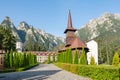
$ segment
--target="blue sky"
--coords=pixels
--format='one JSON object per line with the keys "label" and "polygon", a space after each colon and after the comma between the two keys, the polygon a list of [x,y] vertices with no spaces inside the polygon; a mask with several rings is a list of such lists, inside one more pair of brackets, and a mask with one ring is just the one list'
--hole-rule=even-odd
{"label": "blue sky", "polygon": [[1,23],[5,16],[9,16],[11,18],[17,28],[18,24],[22,21],[26,21],[29,24],[34,26],[35,28],[44,30],[48,33],[50,33],[57,36],[65,36],[63,33],[67,26],[68,15],[68,11],[70,8],[71,12],[73,25],[73,27],[78,29],[79,28],[83,25],[87,23],[90,20],[94,18],[96,18],[100,16],[104,13],[106,12],[115,13],[120,13],[120,0],[0,0],[0,21]]}

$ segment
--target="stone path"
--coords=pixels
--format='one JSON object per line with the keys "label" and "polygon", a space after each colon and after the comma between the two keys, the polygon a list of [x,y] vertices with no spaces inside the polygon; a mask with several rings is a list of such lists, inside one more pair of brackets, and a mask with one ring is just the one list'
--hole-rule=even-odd
{"label": "stone path", "polygon": [[57,67],[52,64],[39,64],[39,65],[29,70],[21,72],[17,72],[5,73],[0,74],[0,80],[91,80],[89,78],[85,78],[77,75],[75,74],[73,74],[64,70],[61,70],[61,69]]}

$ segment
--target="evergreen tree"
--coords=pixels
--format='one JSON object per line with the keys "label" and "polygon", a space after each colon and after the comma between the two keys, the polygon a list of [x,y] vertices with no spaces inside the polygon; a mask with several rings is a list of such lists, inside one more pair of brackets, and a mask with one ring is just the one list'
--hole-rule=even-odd
{"label": "evergreen tree", "polygon": [[78,64],[79,61],[78,56],[78,50],[76,49],[74,56],[74,64]]}
{"label": "evergreen tree", "polygon": [[66,63],[69,63],[69,50],[67,48],[66,53]]}
{"label": "evergreen tree", "polygon": [[23,65],[24,57],[22,53],[19,53],[19,67],[22,67]]}
{"label": "evergreen tree", "polygon": [[[2,27],[1,29],[3,30],[2,33],[3,31],[2,36],[3,34],[2,41],[2,47],[5,51],[10,50],[8,51],[12,50],[10,49],[15,50],[15,46],[16,40],[12,33],[12,31],[8,28],[7,27],[5,28]],[[1,43],[1,39],[0,41]]]}
{"label": "evergreen tree", "polygon": [[73,50],[69,49],[69,63],[71,63],[72,65],[73,60],[72,55],[72,51]]}
{"label": "evergreen tree", "polygon": [[29,53],[31,52],[27,53],[27,57],[28,65],[31,65],[31,53]]}
{"label": "evergreen tree", "polygon": [[7,68],[11,67],[9,66],[10,64],[9,60],[10,62],[9,58],[9,54],[8,50],[5,54],[5,67]]}
{"label": "evergreen tree", "polygon": [[34,64],[35,61],[34,60],[34,54],[31,54],[32,64],[33,66]]}
{"label": "evergreen tree", "polygon": [[62,59],[61,59],[64,64],[64,52],[62,52]]}
{"label": "evergreen tree", "polygon": [[27,64],[27,54],[25,53],[23,53],[24,58],[23,61],[23,65],[26,66]]}
{"label": "evergreen tree", "polygon": [[113,58],[112,65],[117,66],[118,66],[119,62],[119,57],[118,53],[115,53]]}
{"label": "evergreen tree", "polygon": [[64,63],[67,63],[67,51],[65,51],[64,54]]}
{"label": "evergreen tree", "polygon": [[48,63],[50,63],[50,54],[48,54]]}
{"label": "evergreen tree", "polygon": [[3,41],[3,34],[4,36],[3,32],[4,34],[3,29],[0,25],[0,49],[2,49],[2,42],[3,44],[2,39]]}
{"label": "evergreen tree", "polygon": [[82,48],[82,53],[80,57],[80,64],[85,65],[87,64],[86,56],[84,48]]}
{"label": "evergreen tree", "polygon": [[64,51],[63,54],[63,63],[65,63],[65,56],[66,56]]}
{"label": "evergreen tree", "polygon": [[53,62],[55,62],[55,54],[53,52]]}
{"label": "evergreen tree", "polygon": [[17,52],[14,52],[13,63],[14,61],[14,67],[17,68],[19,67],[19,57]]}
{"label": "evergreen tree", "polygon": [[9,59],[10,61],[10,68],[14,67],[13,66],[13,50],[12,52],[11,50],[9,58],[10,57]]}
{"label": "evergreen tree", "polygon": [[90,65],[95,65],[95,60],[93,56],[91,56],[90,61]]}
{"label": "evergreen tree", "polygon": [[38,63],[37,62],[37,57],[38,56],[34,55],[34,64]]}
{"label": "evergreen tree", "polygon": [[57,60],[57,62],[60,62],[60,53],[58,53]]}

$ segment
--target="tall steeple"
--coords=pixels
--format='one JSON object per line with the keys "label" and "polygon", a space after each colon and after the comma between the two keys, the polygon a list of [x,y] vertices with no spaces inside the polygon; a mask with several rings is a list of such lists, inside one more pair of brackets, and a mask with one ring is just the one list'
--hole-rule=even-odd
{"label": "tall steeple", "polygon": [[73,28],[72,25],[72,20],[70,11],[69,9],[68,17],[68,21],[67,28],[64,33],[66,34],[66,45],[70,45],[71,43],[71,39],[73,39],[75,37],[74,32],[77,30]]}
{"label": "tall steeple", "polygon": [[70,11],[69,9],[68,17],[68,21],[67,28],[64,33],[66,33],[68,31],[74,31],[75,32],[77,30],[72,27],[72,20]]}
{"label": "tall steeple", "polygon": [[72,28],[72,22],[70,10],[69,9],[68,17],[68,21],[67,28]]}

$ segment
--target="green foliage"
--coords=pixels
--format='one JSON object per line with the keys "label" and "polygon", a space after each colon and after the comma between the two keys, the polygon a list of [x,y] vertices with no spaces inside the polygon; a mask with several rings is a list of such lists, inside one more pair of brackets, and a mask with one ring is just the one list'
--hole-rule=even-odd
{"label": "green foliage", "polygon": [[117,66],[119,65],[119,57],[118,53],[115,53],[113,58],[112,65]]}
{"label": "green foliage", "polygon": [[94,57],[92,56],[91,55],[90,61],[90,65],[95,65],[96,64],[95,61]]}
{"label": "green foliage", "polygon": [[14,63],[14,67],[17,68],[19,67],[19,54],[16,52],[14,52],[13,63]]}
{"label": "green foliage", "polygon": [[10,64],[9,60],[10,62],[9,57],[9,52],[7,51],[5,55],[5,67],[7,68],[11,67],[9,66]]}
{"label": "green foliage", "polygon": [[[89,41],[90,40],[90,36],[91,38],[94,34],[94,32],[96,32],[98,36],[92,39],[96,40],[99,46],[98,47],[98,51],[99,55],[98,53],[99,64],[105,63],[110,64],[112,64],[112,60],[115,52],[119,50],[120,48],[120,38],[117,36],[120,36],[120,26],[119,28],[120,24],[120,20],[115,18],[115,17],[112,13],[112,16],[110,13],[110,15],[106,17],[105,15],[105,17],[110,21],[112,22],[110,23],[106,20],[107,21],[103,21],[105,22],[101,24],[100,25],[98,20],[97,22],[99,23],[96,23],[96,26],[93,26],[97,28],[96,29],[93,33],[93,30],[89,29],[91,28],[87,26],[91,26],[91,24],[87,25],[86,25],[82,28],[78,30],[78,34],[77,34],[80,38],[82,40],[85,42],[85,41]],[[120,53],[118,53],[119,54],[120,56]]]}
{"label": "green foliage", "polygon": [[78,51],[77,48],[74,54],[74,64],[78,64],[79,62],[78,55]]}
{"label": "green foliage", "polygon": [[94,80],[119,80],[119,71],[120,71],[119,67],[107,66],[95,66],[81,65],[70,64],[62,63],[55,63],[55,65],[65,70],[72,72],[81,76],[83,76],[91,78]]}
{"label": "green foliage", "polygon": [[50,59],[50,54],[48,54],[48,62],[47,60],[48,64],[49,64],[51,60]]}
{"label": "green foliage", "polygon": [[86,56],[84,48],[82,48],[82,52],[80,58],[80,64],[85,65],[87,64]]}
{"label": "green foliage", "polygon": [[70,49],[68,49],[64,52],[60,52],[58,55],[58,62],[67,63],[71,63],[72,65],[73,61],[72,54],[72,50]]}
{"label": "green foliage", "polygon": [[73,62],[72,51],[73,50],[69,49],[69,63],[72,64]]}
{"label": "green foliage", "polygon": [[69,50],[67,48],[65,55],[66,53],[66,63],[69,63]]}
{"label": "green foliage", "polygon": [[31,53],[19,53],[11,51],[9,54],[9,52],[5,53],[5,67],[8,68],[18,68],[22,67],[29,66],[33,65],[37,63],[37,60],[36,55],[35,55]]}
{"label": "green foliage", "polygon": [[0,27],[0,49],[4,49],[5,51],[10,50],[8,51],[12,50],[10,49],[15,50],[15,46],[16,40],[12,33],[12,32],[9,28],[1,26]]}
{"label": "green foliage", "polygon": [[14,69],[16,68],[9,69],[1,70],[0,73],[13,72],[17,71],[17,72],[19,71],[23,71],[31,68],[38,65],[37,63],[33,65],[32,65],[19,68]]}
{"label": "green foliage", "polygon": [[53,56],[53,62],[55,62],[55,54],[53,54],[52,58]]}
{"label": "green foliage", "polygon": [[13,66],[13,52],[11,50],[10,54],[9,58],[10,56],[9,60],[10,62],[9,65],[10,63],[10,68],[14,67]]}

